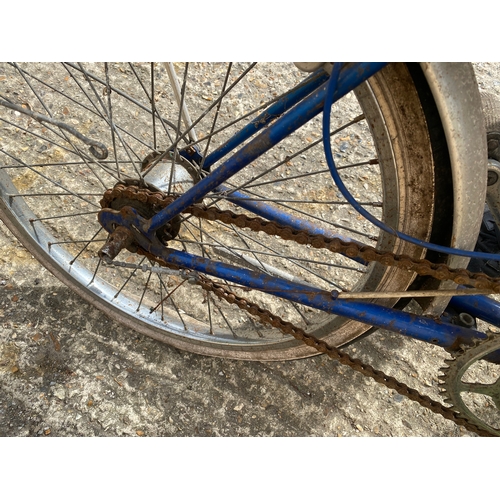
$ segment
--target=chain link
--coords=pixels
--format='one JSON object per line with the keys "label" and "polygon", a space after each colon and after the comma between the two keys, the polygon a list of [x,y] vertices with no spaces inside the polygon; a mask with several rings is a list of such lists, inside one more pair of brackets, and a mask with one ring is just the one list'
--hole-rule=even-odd
{"label": "chain link", "polygon": [[[427,260],[417,260],[405,255],[398,255],[388,252],[381,252],[373,247],[352,242],[347,243],[337,238],[332,239],[321,236],[313,236],[305,231],[300,231],[258,218],[235,213],[229,210],[222,211],[214,207],[208,208],[201,205],[193,205],[182,213],[213,221],[218,221],[274,236],[319,248],[323,248],[353,258],[357,257],[369,262],[378,262],[387,266],[393,266],[411,271],[423,276],[431,276],[440,280],[451,280],[458,284],[473,286],[479,289],[500,293],[500,279],[491,278],[481,273],[471,273],[464,269],[451,269],[443,264],[434,264]],[[478,427],[461,416],[451,408],[447,407],[390,376],[357,359],[353,358],[336,347],[332,347],[289,322],[251,302],[236,295],[221,285],[197,273],[188,273],[191,283],[196,283],[205,290],[249,313],[263,323],[274,327],[335,360],[370,378],[449,420],[481,436],[493,436],[489,432]],[[104,209],[110,209],[114,201],[120,199],[135,200],[160,210],[172,202],[174,198],[133,185],[119,184],[105,193],[100,205]],[[138,253],[147,257],[161,266],[169,266],[164,260],[139,248]]]}
{"label": "chain link", "polygon": [[[377,262],[387,266],[391,266],[417,273],[422,276],[429,276],[441,281],[450,280],[460,285],[470,286],[480,290],[489,291],[493,293],[500,293],[500,278],[492,278],[483,273],[472,273],[465,269],[453,269],[444,264],[435,264],[425,259],[414,259],[406,255],[397,255],[391,252],[383,252],[369,245],[364,245],[354,242],[346,242],[338,238],[328,238],[321,235],[312,235],[303,230],[297,230],[263,219],[235,213],[229,210],[220,210],[214,207],[208,208],[198,204],[190,207],[183,213],[195,216],[210,221],[217,221],[258,232],[263,232],[271,236],[277,236],[284,240],[294,241],[299,244],[311,246],[318,249],[326,249],[334,253],[338,253],[350,258],[359,258],[367,262]],[[152,192],[147,189],[141,189],[134,185],[127,186],[120,184],[106,192],[101,203],[102,208],[110,208],[113,201],[122,198],[138,201],[147,205],[151,205],[160,210],[169,205],[175,198],[164,195],[158,192]]]}

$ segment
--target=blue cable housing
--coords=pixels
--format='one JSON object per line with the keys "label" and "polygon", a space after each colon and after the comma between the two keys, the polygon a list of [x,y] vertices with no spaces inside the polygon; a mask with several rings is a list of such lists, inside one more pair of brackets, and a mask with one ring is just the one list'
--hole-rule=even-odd
{"label": "blue cable housing", "polygon": [[377,227],[382,230],[403,240],[436,252],[472,258],[500,261],[500,254],[495,254],[462,250],[443,246],[423,241],[400,232],[387,225],[372,215],[357,202],[348,190],[340,177],[334,161],[329,137],[331,109],[333,102],[333,97],[338,84],[338,80],[342,63],[334,63],[327,88],[323,111],[323,142],[326,159],[332,177],[337,186],[342,194],[355,210]]}

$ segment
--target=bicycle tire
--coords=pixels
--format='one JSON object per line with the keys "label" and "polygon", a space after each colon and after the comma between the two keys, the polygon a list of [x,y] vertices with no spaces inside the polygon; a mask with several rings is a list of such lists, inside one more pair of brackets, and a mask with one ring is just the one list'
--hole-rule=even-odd
{"label": "bicycle tire", "polygon": [[[166,77],[161,66],[138,65],[63,65],[60,69],[46,64],[3,66],[2,96],[41,113],[50,114],[109,145],[108,163],[92,158],[79,142],[56,127],[38,123],[19,112],[2,109],[0,118],[3,123],[0,177],[0,217],[22,243],[56,277],[89,302],[123,325],[178,348],[201,354],[242,359],[269,360],[291,359],[315,355],[315,351],[255,324],[238,312],[220,311],[222,306],[191,287],[184,293],[178,277],[165,278],[164,284],[155,272],[142,277],[137,272],[99,267],[96,252],[102,243],[89,239],[100,229],[95,215],[97,197],[122,177],[121,170],[133,177],[133,171],[151,152],[166,149],[170,145],[152,137],[151,119],[158,114],[154,128],[163,139],[168,128],[173,137],[183,120],[168,113],[176,99],[164,85]],[[341,136],[331,138],[342,168],[342,160],[366,164],[346,169],[346,180],[352,187],[360,184],[375,212],[394,228],[422,239],[430,239],[437,195],[435,181],[439,168],[432,153],[440,146],[426,124],[433,107],[421,101],[418,88],[406,64],[391,64],[368,81],[345,98],[345,106],[332,111]],[[413,274],[371,263],[363,273],[352,272],[353,278],[339,277],[340,266],[355,267],[345,258],[335,259],[328,253],[310,250],[270,243],[265,248],[249,234],[232,234],[233,228],[210,225],[198,230],[194,224],[187,230],[195,243],[179,243],[181,249],[204,245],[202,252],[215,258],[237,260],[246,244],[245,265],[260,267],[264,258],[268,260],[266,269],[312,283],[361,290],[405,290],[413,283]],[[321,153],[306,152],[293,157],[288,151],[293,145],[298,151],[318,138],[312,126],[322,126],[315,118],[299,132],[230,182],[249,183],[251,195],[277,199],[294,195],[293,201],[284,204],[297,214],[306,193],[297,192],[297,185],[304,177],[303,189],[311,192],[309,220],[327,219],[330,226],[343,217],[352,217],[350,232],[359,240],[369,242],[362,234],[373,230],[349,212],[349,207],[330,203],[339,201],[327,173],[321,173]],[[266,297],[255,290],[250,296],[291,321],[303,321],[303,328],[336,346],[350,342],[371,327]],[[303,77],[296,69],[258,70],[259,66],[241,80],[242,88],[223,110],[223,123],[229,123],[231,110],[240,115],[250,89],[258,93],[253,105],[280,92],[280,78],[298,81]],[[184,99],[190,108],[214,100],[226,74],[218,65],[197,65],[198,75],[187,80],[186,88],[194,81],[195,95]],[[425,251],[385,234],[375,234],[378,248],[422,258]],[[143,81],[149,70],[154,77],[155,109]],[[275,155],[278,165],[265,181],[255,181]],[[366,119],[343,130],[340,124],[362,114]],[[120,259],[136,265],[143,264],[138,257],[124,252]],[[207,137],[212,121],[196,129]],[[377,303],[392,307],[396,301],[376,299]],[[231,126],[220,133],[222,143],[231,132]],[[246,65],[234,66],[231,70],[241,74]],[[210,68],[217,74],[209,80],[205,75]],[[114,105],[108,110],[109,87]],[[79,209],[95,206],[82,216]],[[181,80],[185,67],[176,67]],[[278,253],[289,252],[286,262]],[[382,207],[375,206],[381,193]],[[63,206],[66,218],[58,218]],[[156,289],[147,283],[157,279]],[[452,208],[440,207],[441,215]],[[326,200],[330,205],[312,203]]]}

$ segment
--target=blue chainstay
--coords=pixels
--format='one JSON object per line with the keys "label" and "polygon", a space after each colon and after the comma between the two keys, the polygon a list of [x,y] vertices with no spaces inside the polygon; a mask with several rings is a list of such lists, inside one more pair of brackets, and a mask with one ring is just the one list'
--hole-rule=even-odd
{"label": "blue chainstay", "polygon": [[[253,271],[165,247],[154,237],[151,241],[139,232],[138,227],[144,220],[135,209],[129,207],[127,211],[132,216],[124,218],[118,212],[101,212],[99,216],[101,222],[108,230],[116,225],[123,225],[132,231],[138,244],[146,251],[182,269],[193,270],[253,289],[261,291],[317,309],[392,331],[447,348],[456,348],[461,343],[468,343],[477,339],[485,339],[486,335],[475,330],[447,323],[436,322],[432,319],[385,307],[372,303],[340,299],[330,292],[269,275],[265,273]],[[102,222],[105,214],[106,223]]]}

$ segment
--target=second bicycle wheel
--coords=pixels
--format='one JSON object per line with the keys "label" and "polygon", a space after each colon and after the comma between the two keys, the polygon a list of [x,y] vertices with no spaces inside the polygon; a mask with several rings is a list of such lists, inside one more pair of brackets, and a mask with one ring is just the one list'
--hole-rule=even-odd
{"label": "second bicycle wheel", "polygon": [[[120,183],[131,184],[164,152],[169,150],[191,118],[195,131],[178,144],[181,149],[189,143],[197,147],[202,161],[182,167],[180,158],[173,162],[168,156],[159,167],[173,192],[183,191],[202,177],[203,159],[256,116],[269,103],[304,80],[304,74],[291,64],[173,64],[179,86],[172,88],[167,67],[161,64],[1,64],[0,98],[68,125],[84,136],[105,144],[110,154],[103,161],[93,157],[81,141],[66,130],[48,122],[39,122],[19,111],[0,107],[0,217],[31,253],[58,278],[92,304],[126,326],[174,346],[197,353],[232,358],[270,360],[299,358],[316,352],[255,321],[188,282],[179,273],[162,273],[158,266],[135,254],[123,250],[116,259],[128,267],[105,266],[97,254],[107,236],[96,218],[104,192]],[[391,64],[336,104],[332,111],[332,145],[337,165],[349,190],[376,216],[401,231],[421,239],[430,239],[436,198],[433,144],[417,86],[406,64]],[[317,117],[228,181],[226,186],[320,227],[377,248],[422,258],[423,250],[384,234],[359,216],[337,191],[326,165],[321,142],[321,117]],[[375,264],[366,266],[329,252],[255,233],[222,223],[186,217],[180,221],[175,239],[167,243],[171,248],[309,284],[327,290],[390,291],[407,289],[415,278],[412,273]],[[369,326],[318,311],[255,291],[244,291],[225,283],[231,289],[334,345],[343,345],[367,331]],[[216,207],[246,213],[214,192],[203,201]],[[151,207],[136,200],[129,203],[149,218],[152,214]],[[392,306],[396,300],[376,299],[377,303]],[[114,200],[116,209],[127,204],[127,200]],[[155,189],[169,189],[155,179]],[[180,105],[188,112],[179,114]]]}

